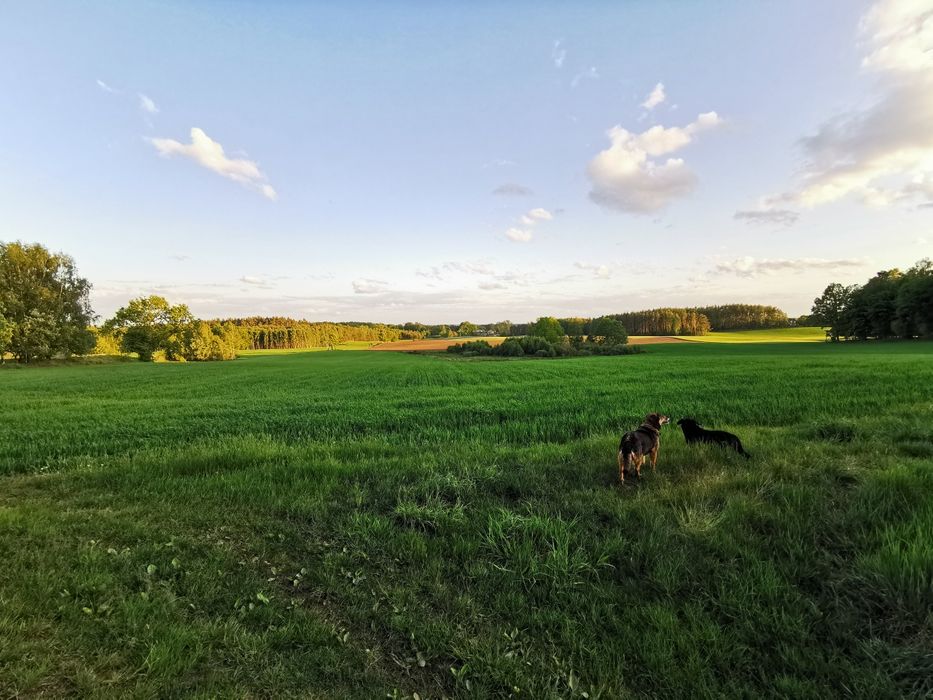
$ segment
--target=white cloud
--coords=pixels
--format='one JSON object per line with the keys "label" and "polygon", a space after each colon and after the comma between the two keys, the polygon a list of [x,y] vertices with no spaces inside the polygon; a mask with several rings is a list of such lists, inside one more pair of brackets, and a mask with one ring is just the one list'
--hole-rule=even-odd
{"label": "white cloud", "polygon": [[240,278],[239,277],[239,281],[249,285],[262,286],[266,286],[267,282],[263,279],[259,277],[255,276],[251,276],[247,275]]}
{"label": "white cloud", "polygon": [[538,207],[530,210],[519,218],[519,222],[522,227],[512,227],[507,230],[505,234],[508,239],[518,242],[528,242],[532,240],[533,235],[530,229],[540,222],[552,220],[554,215],[553,213],[543,208]]}
{"label": "white cloud", "polygon": [[860,32],[866,51],[862,65],[867,74],[876,76],[880,91],[871,106],[838,114],[825,122],[811,135],[800,141],[806,162],[797,187],[784,195],[787,200],[812,207],[854,196],[871,206],[888,206],[895,203],[930,196],[929,173],[933,171],[933,72],[933,10],[927,0],[880,0],[862,18]]}
{"label": "white cloud", "polygon": [[607,265],[601,264],[594,264],[579,262],[575,262],[574,266],[580,269],[589,271],[593,273],[594,278],[599,279],[608,279],[611,273],[610,269]]}
{"label": "white cloud", "polygon": [[490,262],[486,260],[479,260],[477,261],[451,261],[443,263],[443,269],[470,275],[494,275],[495,271]]}
{"label": "white cloud", "polygon": [[676,151],[691,143],[697,134],[721,125],[724,121],[714,112],[699,114],[695,121],[684,127],[672,127],[654,126],[639,134],[633,133],[617,125],[607,132],[611,144],[609,148],[597,154],[589,164],[587,170],[592,186],[589,196],[596,203],[608,208],[629,212],[642,213],[657,211],[674,199],[690,193],[696,186],[697,178],[681,158],[669,158],[661,162],[653,158]]}
{"label": "white cloud", "polygon": [[387,286],[387,282],[380,280],[363,278],[352,281],[352,286],[355,294],[377,294],[386,291]]}
{"label": "white cloud", "polygon": [[843,259],[831,260],[812,258],[790,259],[759,259],[749,256],[734,259],[716,264],[715,271],[720,273],[731,274],[742,277],[754,277],[782,272],[800,273],[810,270],[834,270],[863,267],[868,262],[863,259]]}
{"label": "white cloud", "polygon": [[493,189],[492,194],[502,196],[529,196],[533,194],[533,191],[527,187],[517,183],[505,183]]}
{"label": "white cloud", "polygon": [[640,106],[649,111],[665,101],[666,97],[665,91],[663,83],[658,82],[651,92],[646,97],[644,101]]}
{"label": "white cloud", "polygon": [[790,226],[797,222],[799,218],[799,213],[791,210],[783,209],[772,209],[764,208],[756,210],[744,210],[736,211],[733,218],[753,224],[765,224]]}
{"label": "white cloud", "polygon": [[200,165],[224,177],[257,190],[270,200],[274,200],[278,197],[272,186],[264,182],[267,178],[260,170],[256,162],[245,159],[232,159],[227,157],[221,144],[213,140],[200,128],[191,128],[191,144],[183,144],[173,139],[161,138],[148,139],[155,147],[161,156],[166,157],[178,155],[192,159]]}
{"label": "white cloud", "polygon": [[155,114],[159,112],[159,109],[151,98],[142,93],[138,93],[139,103],[139,108],[144,112],[148,114]]}
{"label": "white cloud", "polygon": [[933,69],[933,7],[925,0],[880,0],[866,13],[860,24],[861,34],[869,35],[870,52],[864,57],[862,65],[868,69],[898,71],[925,71]]}
{"label": "white cloud", "polygon": [[119,94],[119,91],[109,85],[102,80],[98,79],[95,81],[99,88],[105,92],[113,94]]}
{"label": "white cloud", "polygon": [[491,260],[481,259],[470,261],[449,261],[428,268],[416,269],[415,275],[441,281],[456,275],[471,276],[494,277],[502,278],[503,273],[498,273]]}
{"label": "white cloud", "polygon": [[592,66],[590,68],[575,75],[572,79],[570,84],[571,88],[575,88],[584,80],[595,80],[600,77],[596,67]]}
{"label": "white cloud", "polygon": [[556,68],[561,69],[566,58],[566,49],[562,48],[562,40],[555,40],[552,47],[552,59]]}

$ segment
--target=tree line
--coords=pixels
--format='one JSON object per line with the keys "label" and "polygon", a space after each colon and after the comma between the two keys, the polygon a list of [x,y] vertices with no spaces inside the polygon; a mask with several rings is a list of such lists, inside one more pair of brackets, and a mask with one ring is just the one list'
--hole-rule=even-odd
{"label": "tree line", "polygon": [[273,349],[302,349],[326,347],[333,347],[342,343],[353,341],[386,342],[404,339],[421,339],[423,334],[384,324],[311,322],[283,317],[250,317],[246,318],[235,318],[214,322],[231,324],[240,330],[240,349],[266,350]]}
{"label": "tree line", "polygon": [[833,341],[844,339],[866,340],[871,339],[933,337],[933,260],[922,259],[904,273],[897,268],[880,271],[863,285],[844,285],[832,282],[814,302],[810,318],[812,322],[827,328],[827,338]]}
{"label": "tree line", "polygon": [[[22,362],[95,353],[133,353],[143,360],[218,360],[234,358],[240,349],[296,349],[328,347],[351,341],[384,342],[428,337],[531,336],[545,339],[548,343],[578,348],[586,344],[600,347],[625,345],[629,333],[636,335],[702,335],[709,331],[784,327],[796,322],[774,306],[737,304],[687,308],[661,308],[594,318],[572,317],[543,317],[532,323],[513,323],[507,320],[488,324],[461,323],[432,325],[417,323],[392,324],[311,322],[282,317],[258,317],[206,320],[197,319],[184,304],[172,304],[160,296],[135,298],[97,328],[89,300],[90,282],[78,274],[73,258],[62,253],[52,253],[39,244],[0,243],[0,362],[7,354]],[[800,317],[799,322],[820,323],[831,339],[933,336],[933,263],[925,258],[904,273],[897,269],[882,271],[863,285],[831,284],[814,303],[812,317]]]}

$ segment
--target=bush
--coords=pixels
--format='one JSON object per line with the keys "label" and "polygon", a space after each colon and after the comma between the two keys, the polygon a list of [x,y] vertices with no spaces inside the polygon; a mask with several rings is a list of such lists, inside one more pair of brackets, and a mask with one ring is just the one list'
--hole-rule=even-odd
{"label": "bush", "polygon": [[496,348],[496,354],[505,357],[520,357],[525,354],[521,344],[517,338],[509,338]]}
{"label": "bush", "polygon": [[487,341],[483,340],[477,340],[468,342],[455,344],[448,347],[447,352],[456,354],[471,353],[480,355],[487,354],[493,349]]}
{"label": "bush", "polygon": [[619,344],[584,343],[576,345],[564,340],[552,342],[537,336],[510,337],[499,345],[494,347],[484,340],[456,344],[448,347],[446,352],[467,357],[481,356],[550,358],[559,357],[575,357],[595,355],[627,355],[643,352],[642,348]]}

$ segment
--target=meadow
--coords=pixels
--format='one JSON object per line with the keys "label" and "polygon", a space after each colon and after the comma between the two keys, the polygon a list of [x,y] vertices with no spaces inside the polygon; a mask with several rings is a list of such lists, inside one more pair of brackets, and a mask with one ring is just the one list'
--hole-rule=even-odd
{"label": "meadow", "polygon": [[[526,697],[925,697],[933,688],[933,343],[692,343],[653,345],[640,355],[546,360],[480,360],[384,352],[259,353],[231,362],[172,364],[128,363],[0,368],[0,695],[34,697]],[[711,448],[687,448],[677,428],[665,427],[657,471],[618,487],[614,452],[621,434],[654,410],[739,433],[753,460]]]}
{"label": "meadow", "polygon": [[720,332],[715,331],[701,336],[676,336],[683,340],[691,342],[724,343],[777,343],[800,342],[825,342],[826,334],[824,328],[805,326],[798,327]]}

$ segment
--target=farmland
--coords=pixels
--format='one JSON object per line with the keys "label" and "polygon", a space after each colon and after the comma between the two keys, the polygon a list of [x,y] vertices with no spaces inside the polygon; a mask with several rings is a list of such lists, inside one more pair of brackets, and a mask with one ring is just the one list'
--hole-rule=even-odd
{"label": "farmland", "polygon": [[[130,363],[0,369],[0,696],[161,696],[444,697],[790,696],[918,697],[933,691],[933,343],[916,342],[870,344],[685,342],[653,345],[640,355],[546,360],[479,360],[385,352],[256,353],[229,363]],[[688,449],[674,426],[664,428],[658,470],[620,488],[614,483],[617,437],[652,410],[697,417],[705,425],[737,432],[754,458],[749,463],[714,449]]]}

